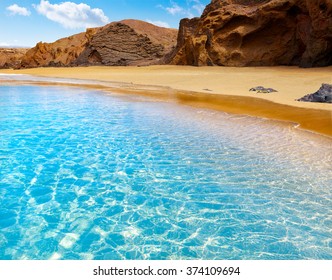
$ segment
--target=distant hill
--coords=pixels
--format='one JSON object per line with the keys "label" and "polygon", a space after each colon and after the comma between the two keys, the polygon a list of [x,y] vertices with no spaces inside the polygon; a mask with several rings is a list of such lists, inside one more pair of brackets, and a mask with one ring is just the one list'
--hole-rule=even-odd
{"label": "distant hill", "polygon": [[99,29],[89,40],[81,54],[72,63],[72,65],[120,65],[124,66],[131,65],[148,65],[160,63],[165,55],[175,48],[177,35],[177,29],[164,28],[159,27],[143,21],[133,20],[123,20],[123,21],[111,23]]}
{"label": "distant hill", "polygon": [[23,56],[20,65],[16,68],[49,67],[92,65],[145,65],[156,64],[168,53],[175,47],[176,43],[177,33],[176,29],[165,28],[159,27],[143,21],[133,20],[124,20],[119,22],[113,22],[103,27],[97,28],[89,28],[84,32],[60,39],[52,43],[39,43],[34,47],[27,51]]}

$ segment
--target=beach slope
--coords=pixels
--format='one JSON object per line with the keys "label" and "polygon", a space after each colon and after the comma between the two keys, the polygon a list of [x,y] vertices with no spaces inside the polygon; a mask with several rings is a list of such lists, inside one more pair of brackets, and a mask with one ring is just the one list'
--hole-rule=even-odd
{"label": "beach slope", "polygon": [[[111,90],[132,93],[146,93],[163,98],[171,99],[184,104],[220,110],[231,113],[243,114],[296,123],[302,128],[326,135],[332,136],[332,104],[295,101],[305,95],[317,91],[323,83],[332,84],[332,67],[302,69],[295,67],[248,67],[243,68],[231,67],[200,67],[163,65],[165,66],[133,67],[86,67],[64,68],[39,68],[19,70],[0,70],[4,74],[27,74],[36,76],[47,77],[67,78],[108,82]],[[266,94],[249,91],[249,88],[260,86],[276,89],[277,92]]]}

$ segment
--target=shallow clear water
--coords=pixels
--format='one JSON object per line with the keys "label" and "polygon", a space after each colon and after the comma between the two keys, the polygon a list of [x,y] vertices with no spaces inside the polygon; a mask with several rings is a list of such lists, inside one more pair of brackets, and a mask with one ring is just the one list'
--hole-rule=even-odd
{"label": "shallow clear water", "polygon": [[332,259],[332,141],[294,128],[265,120],[227,114],[137,98],[132,98],[78,89],[59,87],[11,86],[0,86],[0,259]]}

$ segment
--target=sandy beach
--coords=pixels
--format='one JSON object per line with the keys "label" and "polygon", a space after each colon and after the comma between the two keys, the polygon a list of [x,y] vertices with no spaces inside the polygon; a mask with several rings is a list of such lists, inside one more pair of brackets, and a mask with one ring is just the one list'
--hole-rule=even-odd
{"label": "sandy beach", "polygon": [[[303,69],[296,67],[252,67],[248,68],[216,67],[166,66],[149,66],[147,67],[88,67],[66,68],[39,68],[19,70],[0,70],[1,74],[26,74],[45,77],[70,78],[86,80],[93,80],[114,83],[114,86],[110,86],[110,90],[131,93],[146,93],[163,98],[175,100],[180,103],[220,110],[231,113],[242,114],[298,123],[302,129],[309,130],[332,137],[332,104],[327,104],[295,101],[300,97],[318,90],[323,82],[332,84],[332,67]],[[275,89],[279,92],[267,94],[250,92],[249,89],[258,86],[270,87]]]}

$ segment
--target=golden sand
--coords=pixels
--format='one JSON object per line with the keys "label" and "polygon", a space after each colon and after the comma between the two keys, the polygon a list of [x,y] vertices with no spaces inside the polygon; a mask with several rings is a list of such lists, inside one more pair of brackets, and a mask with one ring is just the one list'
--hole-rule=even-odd
{"label": "golden sand", "polygon": [[[216,67],[166,66],[149,66],[147,67],[86,67],[64,68],[39,68],[19,70],[0,70],[0,73],[15,74],[27,74],[46,77],[69,78],[88,80],[94,80],[114,83],[111,89],[123,92],[144,93],[163,98],[172,99],[185,104],[220,110],[231,113],[243,114],[299,123],[301,128],[332,136],[332,104],[328,104],[296,101],[300,97],[318,90],[323,82],[332,84],[332,67],[303,69],[296,67],[252,67],[248,68]],[[274,88],[279,92],[267,94],[250,92],[249,89],[256,86],[261,86]]]}

